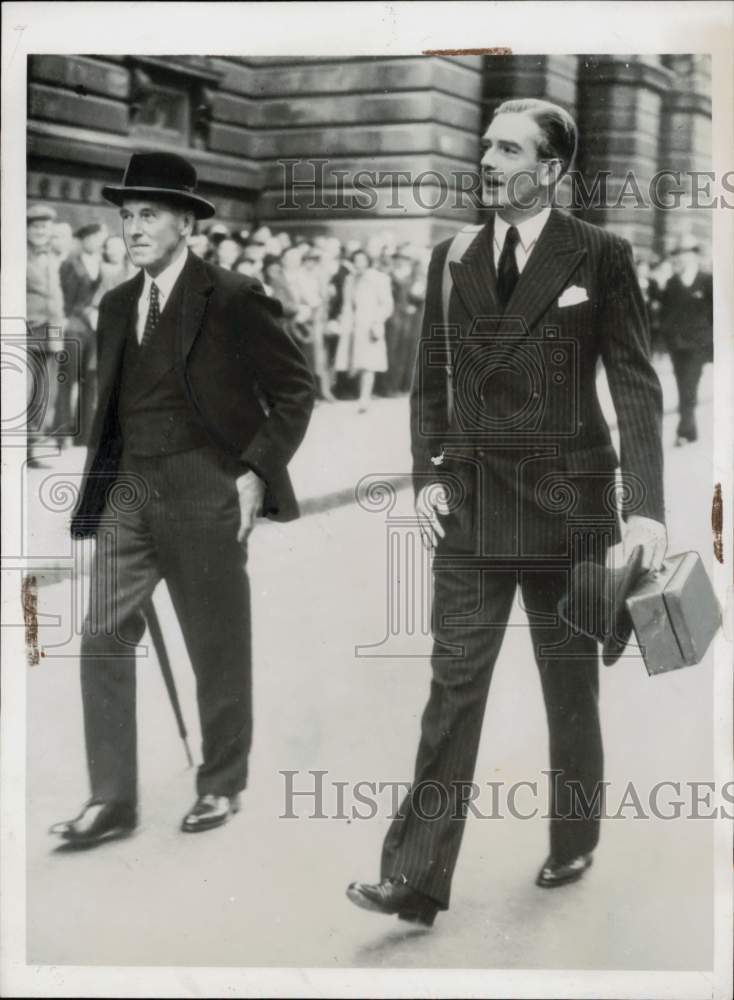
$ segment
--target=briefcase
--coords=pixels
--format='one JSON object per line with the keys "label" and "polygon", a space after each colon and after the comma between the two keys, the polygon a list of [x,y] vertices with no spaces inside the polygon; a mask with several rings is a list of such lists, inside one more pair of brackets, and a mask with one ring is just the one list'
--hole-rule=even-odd
{"label": "briefcase", "polygon": [[698,553],[687,552],[666,558],[663,568],[654,576],[646,575],[628,597],[626,603],[644,662],[649,676],[697,664],[702,660],[721,622],[721,612],[710,581]]}

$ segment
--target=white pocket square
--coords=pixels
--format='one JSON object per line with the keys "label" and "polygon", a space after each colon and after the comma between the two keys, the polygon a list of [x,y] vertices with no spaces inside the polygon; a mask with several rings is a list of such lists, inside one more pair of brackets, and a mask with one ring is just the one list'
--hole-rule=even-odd
{"label": "white pocket square", "polygon": [[587,290],[581,286],[573,285],[565,289],[559,298],[558,303],[559,308],[562,308],[579,304],[588,300]]}

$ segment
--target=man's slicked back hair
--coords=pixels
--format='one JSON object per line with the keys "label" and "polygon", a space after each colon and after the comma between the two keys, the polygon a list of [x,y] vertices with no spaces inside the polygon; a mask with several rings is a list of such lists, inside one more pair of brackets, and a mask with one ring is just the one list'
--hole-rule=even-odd
{"label": "man's slicked back hair", "polygon": [[506,113],[529,114],[539,126],[542,136],[538,149],[538,155],[540,160],[557,159],[562,163],[562,175],[568,172],[576,154],[578,137],[578,130],[574,119],[564,108],[548,101],[528,98],[507,100],[498,106],[493,117]]}

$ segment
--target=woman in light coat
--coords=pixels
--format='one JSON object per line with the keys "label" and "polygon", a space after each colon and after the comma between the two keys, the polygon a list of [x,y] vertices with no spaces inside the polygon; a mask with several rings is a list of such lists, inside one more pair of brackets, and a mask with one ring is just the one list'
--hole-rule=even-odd
{"label": "woman in light coat", "polygon": [[365,251],[359,249],[352,256],[353,273],[347,276],[344,283],[343,308],[341,319],[342,330],[336,358],[336,370],[360,375],[359,412],[365,412],[369,406],[376,372],[386,372],[388,367],[384,325],[393,312],[393,298],[389,276],[373,268]]}

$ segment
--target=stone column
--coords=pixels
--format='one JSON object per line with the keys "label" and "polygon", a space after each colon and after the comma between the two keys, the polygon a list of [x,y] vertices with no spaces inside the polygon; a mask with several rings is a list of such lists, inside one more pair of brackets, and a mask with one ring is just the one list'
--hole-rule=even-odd
{"label": "stone column", "polygon": [[681,206],[670,210],[659,209],[656,214],[656,232],[659,250],[666,253],[682,234],[691,233],[700,238],[704,262],[710,264],[712,209],[704,207],[712,202],[717,186],[702,174],[712,171],[711,92],[711,74],[710,57],[705,55],[676,55],[663,57],[667,67],[674,75],[673,85],[666,94],[663,105],[662,136],[660,155],[660,168],[681,173],[681,185],[671,179],[667,186],[666,204],[674,201],[670,193],[674,190],[682,192],[678,197]]}
{"label": "stone column", "polygon": [[577,167],[588,192],[593,192],[595,183],[606,173],[606,198],[596,200],[581,212],[583,218],[612,230],[630,240],[636,252],[651,251],[655,242],[655,211],[650,202],[650,184],[658,169],[663,99],[671,84],[672,74],[661,62],[661,56],[580,56],[578,97],[580,144]]}

